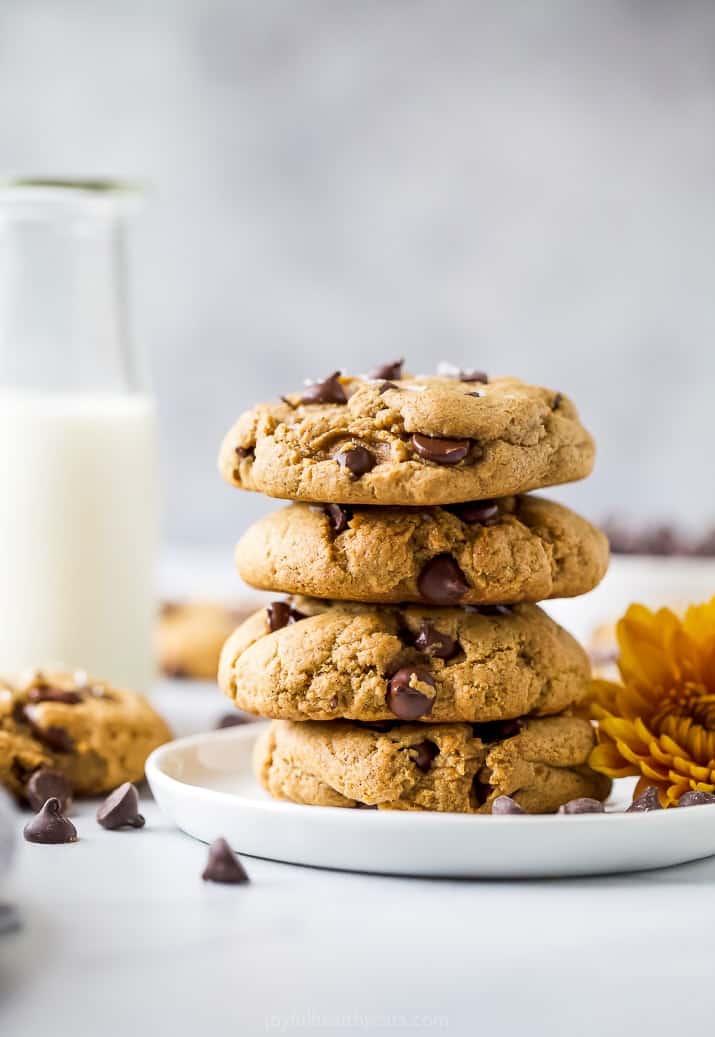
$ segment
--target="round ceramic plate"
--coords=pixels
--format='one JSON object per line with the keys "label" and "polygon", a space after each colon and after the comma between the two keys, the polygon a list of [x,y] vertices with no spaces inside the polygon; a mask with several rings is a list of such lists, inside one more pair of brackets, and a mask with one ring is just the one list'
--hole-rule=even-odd
{"label": "round ceramic plate", "polygon": [[498,817],[400,811],[371,811],[305,806],[274,800],[258,786],[252,772],[252,748],[262,724],[249,725],[184,738],[157,749],[147,761],[147,778],[159,806],[186,833],[206,843],[224,835],[236,852],[289,863],[355,871],[430,877],[553,877],[634,871],[663,867],[715,855],[715,805],[637,814],[550,815]]}

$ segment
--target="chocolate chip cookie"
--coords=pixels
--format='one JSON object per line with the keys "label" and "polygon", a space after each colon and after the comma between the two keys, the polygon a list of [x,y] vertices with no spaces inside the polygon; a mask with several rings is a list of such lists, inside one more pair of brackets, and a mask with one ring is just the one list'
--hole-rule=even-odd
{"label": "chocolate chip cookie", "polygon": [[103,682],[89,679],[85,674],[45,670],[28,676],[14,685],[0,680],[0,784],[24,799],[28,785],[40,770],[48,769],[65,776],[75,795],[91,795],[112,789],[126,781],[138,781],[143,777],[146,758],[152,750],[171,738],[170,730],[144,697],[132,692],[116,689]]}
{"label": "chocolate chip cookie", "polygon": [[320,601],[300,597],[276,602],[247,619],[228,640],[221,655],[219,685],[240,708],[272,718],[299,720],[330,720],[341,718],[371,721],[398,719],[424,722],[491,721],[531,714],[551,716],[582,700],[588,692],[589,664],[583,648],[536,605],[435,608],[413,606],[395,607]]}
{"label": "chocolate chip cookie", "polygon": [[160,668],[167,677],[215,681],[220,653],[223,643],[239,622],[250,613],[250,609],[231,608],[219,602],[190,601],[186,602],[167,602],[162,606],[156,634],[156,649]]}
{"label": "chocolate chip cookie", "polygon": [[343,721],[324,723],[275,721],[257,741],[254,763],[260,782],[273,796],[299,803],[326,806],[439,811],[488,814],[493,801],[500,795],[510,795],[523,810],[533,814],[553,812],[563,803],[584,796],[605,800],[611,781],[589,769],[587,760],[594,743],[593,729],[588,721],[568,716],[483,725],[453,724],[396,724],[382,730]]}
{"label": "chocolate chip cookie", "polygon": [[564,394],[526,384],[513,378],[474,381],[472,371],[456,376],[399,377],[399,370],[393,379],[332,376],[274,404],[262,404],[243,414],[225,438],[220,454],[219,468],[227,481],[242,488],[281,498],[344,504],[422,506],[499,497],[583,478],[591,472],[594,456],[594,441],[581,425],[574,405]]}
{"label": "chocolate chip cookie", "polygon": [[236,563],[241,576],[250,585],[269,590],[375,603],[424,602],[440,605],[527,602],[584,594],[600,582],[608,565],[608,543],[603,533],[566,507],[538,497],[524,496],[427,509],[357,508],[334,504],[320,506],[295,504],[265,517],[249,529],[236,548]]}

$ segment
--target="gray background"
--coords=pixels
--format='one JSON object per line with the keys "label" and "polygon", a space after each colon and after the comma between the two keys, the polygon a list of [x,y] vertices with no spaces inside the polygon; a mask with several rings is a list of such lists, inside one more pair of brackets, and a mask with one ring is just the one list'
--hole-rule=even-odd
{"label": "gray background", "polygon": [[558,494],[596,519],[609,512],[704,521],[715,514],[711,453],[715,359],[713,273],[715,246],[715,4],[687,2],[408,2],[404,0],[317,0],[222,2],[218,0],[0,0],[0,165],[10,171],[141,177],[153,184],[153,196],[135,236],[135,325],[150,351],[161,410],[167,535],[172,541],[227,542],[266,504],[223,487],[213,469],[221,434],[243,407],[340,366],[349,371],[404,352],[413,370],[429,370],[441,358],[520,376],[572,393],[601,446],[595,477]]}

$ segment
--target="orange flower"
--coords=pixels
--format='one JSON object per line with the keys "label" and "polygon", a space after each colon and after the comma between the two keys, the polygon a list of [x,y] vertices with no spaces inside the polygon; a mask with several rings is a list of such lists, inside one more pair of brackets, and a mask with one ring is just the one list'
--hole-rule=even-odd
{"label": "orange flower", "polygon": [[715,596],[710,602],[688,608],[682,620],[667,608],[655,613],[641,605],[632,605],[617,625],[622,685],[597,679],[593,684],[593,715],[598,722],[598,744],[590,756],[591,767],[613,778],[639,775],[635,797],[649,786],[657,786],[662,807],[674,805],[688,789],[715,793]]}

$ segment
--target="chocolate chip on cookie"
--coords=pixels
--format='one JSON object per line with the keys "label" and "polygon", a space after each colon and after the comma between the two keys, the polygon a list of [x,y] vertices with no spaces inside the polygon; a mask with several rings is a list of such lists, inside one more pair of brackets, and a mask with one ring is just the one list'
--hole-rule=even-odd
{"label": "chocolate chip on cookie", "polygon": [[424,459],[441,465],[456,465],[464,459],[469,452],[471,444],[470,439],[452,439],[432,437],[419,433],[414,433],[411,438],[412,445],[419,456]]}
{"label": "chocolate chip on cookie", "polygon": [[485,744],[489,744],[517,736],[523,729],[523,722],[520,718],[492,721],[477,723],[472,725],[474,736],[478,738]]}
{"label": "chocolate chip on cookie", "polygon": [[445,660],[451,659],[459,650],[459,645],[456,639],[438,630],[432,621],[423,619],[417,636],[414,642],[414,648],[431,656]]}
{"label": "chocolate chip on cookie", "polygon": [[336,455],[336,459],[342,468],[346,469],[354,478],[358,478],[372,470],[377,462],[375,456],[368,450],[360,445],[341,452]]}
{"label": "chocolate chip on cookie", "polygon": [[274,632],[283,628],[288,625],[299,621],[305,618],[305,615],[294,608],[288,602],[280,601],[276,601],[271,603],[266,609],[270,631]]}
{"label": "chocolate chip on cookie", "polygon": [[425,564],[417,581],[419,592],[425,600],[433,604],[442,605],[453,605],[458,604],[469,590],[470,586],[464,574],[454,558],[450,555],[445,553],[435,557]]}
{"label": "chocolate chip on cookie", "polygon": [[60,844],[76,842],[78,837],[76,829],[72,822],[62,814],[60,801],[54,797],[48,799],[34,818],[24,828],[24,839],[29,842],[47,844]]}
{"label": "chocolate chip on cookie", "polygon": [[61,810],[64,814],[70,809],[72,801],[72,787],[65,775],[59,771],[48,768],[40,768],[31,775],[24,789],[24,796],[31,808],[36,812],[40,810],[48,799],[55,798],[59,801]]}
{"label": "chocolate chip on cookie", "polygon": [[210,845],[206,866],[202,874],[203,880],[225,884],[239,884],[249,882],[249,878],[243,866],[224,838],[218,838]]}
{"label": "chocolate chip on cookie", "polygon": [[403,667],[396,672],[389,681],[386,701],[389,709],[402,720],[414,720],[430,714],[433,706],[433,700],[416,687],[417,683],[434,689],[434,681],[429,672],[421,668]]}
{"label": "chocolate chip on cookie", "polygon": [[428,772],[434,759],[439,755],[439,748],[435,743],[427,740],[414,747],[415,754],[414,759],[416,767],[424,773]]}
{"label": "chocolate chip on cookie", "polygon": [[307,386],[301,398],[301,403],[308,404],[347,404],[347,398],[344,390],[339,380],[340,371],[336,371],[324,380],[311,383]]}
{"label": "chocolate chip on cookie", "polygon": [[51,702],[55,702],[67,704],[79,704],[83,699],[82,695],[76,691],[54,688],[45,684],[41,684],[30,688],[27,694],[28,701],[32,703]]}
{"label": "chocolate chip on cookie", "polygon": [[460,370],[459,375],[459,381],[470,383],[473,382],[486,384],[489,380],[487,375],[485,372],[477,370]]}
{"label": "chocolate chip on cookie", "polygon": [[447,506],[446,509],[468,525],[477,525],[490,526],[498,523],[500,519],[500,510],[498,504],[494,501],[487,500],[483,501],[473,501]]}
{"label": "chocolate chip on cookie", "polygon": [[402,375],[402,368],[404,364],[404,359],[400,359],[395,361],[386,363],[379,365],[372,369],[368,376],[371,379],[399,380]]}
{"label": "chocolate chip on cookie", "polygon": [[324,506],[324,510],[330,522],[331,527],[336,534],[343,532],[347,529],[351,518],[351,512],[346,508],[338,504],[329,504]]}
{"label": "chocolate chip on cookie", "polygon": [[108,830],[116,830],[124,827],[141,828],[145,826],[145,818],[139,812],[139,796],[136,788],[132,783],[126,782],[113,791],[97,809],[96,818],[99,825]]}
{"label": "chocolate chip on cookie", "polygon": [[399,386],[389,381],[385,381],[379,386],[378,393],[380,395],[384,394],[387,391],[391,389],[398,390]]}
{"label": "chocolate chip on cookie", "polygon": [[249,448],[245,448],[241,446],[237,446],[235,449],[235,454],[238,459],[241,460],[245,459],[253,455],[253,450]]}

